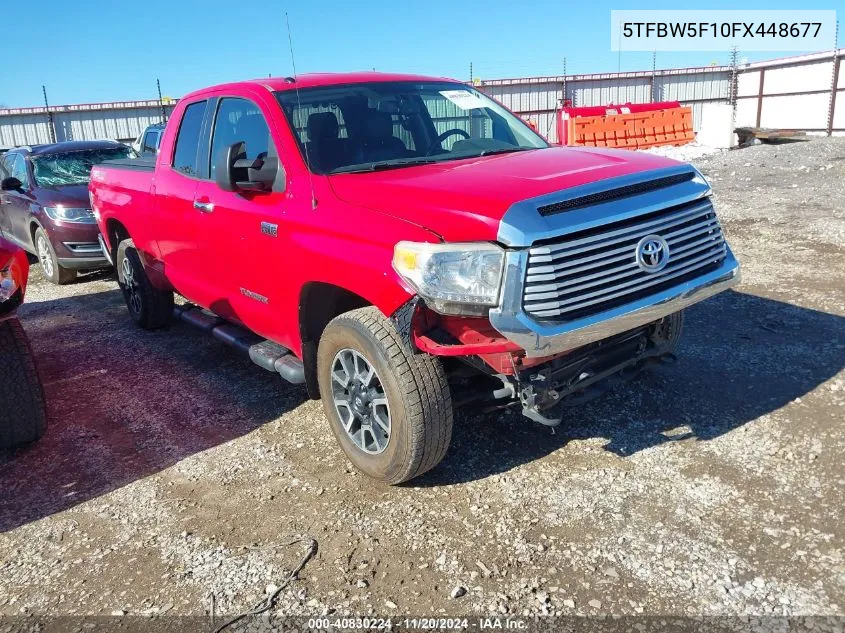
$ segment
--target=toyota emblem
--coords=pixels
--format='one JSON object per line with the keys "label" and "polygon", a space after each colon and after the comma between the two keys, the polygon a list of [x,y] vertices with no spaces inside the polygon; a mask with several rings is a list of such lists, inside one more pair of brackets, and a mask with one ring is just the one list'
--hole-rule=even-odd
{"label": "toyota emblem", "polygon": [[663,269],[669,263],[669,246],[665,239],[657,235],[650,235],[641,239],[638,243],[636,249],[636,259],[637,263],[641,269],[649,273],[654,273]]}

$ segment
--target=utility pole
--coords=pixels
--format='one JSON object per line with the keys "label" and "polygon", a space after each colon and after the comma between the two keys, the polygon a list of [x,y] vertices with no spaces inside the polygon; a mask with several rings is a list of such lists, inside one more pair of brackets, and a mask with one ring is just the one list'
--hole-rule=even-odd
{"label": "utility pole", "polygon": [[621,20],[618,24],[619,33],[618,36],[618,73],[621,73],[621,65],[622,43],[622,33]]}
{"label": "utility pole", "polygon": [[827,132],[827,136],[832,136],[833,132],[834,119],[836,104],[837,88],[841,71],[842,59],[839,55],[838,47],[839,27],[839,22],[837,19],[835,32],[833,52],[833,63],[830,94],[828,111]]}
{"label": "utility pole", "polygon": [[656,51],[654,49],[652,59],[652,71],[650,85],[650,98],[652,103],[656,101],[655,96],[656,72]]}
{"label": "utility pole", "polygon": [[48,124],[48,129],[51,143],[56,143],[56,133],[54,121],[52,113],[49,106],[46,90],[46,86],[42,84],[42,90],[46,112],[47,112]]}
{"label": "utility pole", "polygon": [[737,46],[733,46],[731,50],[730,64],[731,68],[731,80],[729,100],[735,114],[737,103],[737,96],[738,88],[737,84],[738,80],[738,56],[739,54]]}
{"label": "utility pole", "polygon": [[474,81],[473,64],[471,61],[469,65],[469,70],[470,84],[472,85]]}
{"label": "utility pole", "polygon": [[160,81],[157,77],[156,81],[157,85],[158,97],[161,113],[161,123],[167,123],[167,117],[165,107],[163,101],[160,84]]}
{"label": "utility pole", "polygon": [[[622,44],[622,24],[620,19],[618,26],[619,31],[618,40],[618,74],[621,74],[621,66]],[[621,97],[620,93],[621,87],[621,82],[619,77],[617,77],[616,86],[617,97],[616,99],[617,103],[621,103]]]}
{"label": "utility pole", "polygon": [[565,56],[563,59],[563,77],[562,84],[561,107],[565,104],[566,100],[567,82],[567,59]]}

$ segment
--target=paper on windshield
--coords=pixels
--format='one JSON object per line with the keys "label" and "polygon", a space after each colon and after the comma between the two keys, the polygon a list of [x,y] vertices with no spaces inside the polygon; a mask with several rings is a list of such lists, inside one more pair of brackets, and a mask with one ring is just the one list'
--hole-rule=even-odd
{"label": "paper on windshield", "polygon": [[441,95],[453,103],[459,108],[463,110],[469,110],[487,107],[487,104],[477,95],[465,90],[445,90],[440,92]]}

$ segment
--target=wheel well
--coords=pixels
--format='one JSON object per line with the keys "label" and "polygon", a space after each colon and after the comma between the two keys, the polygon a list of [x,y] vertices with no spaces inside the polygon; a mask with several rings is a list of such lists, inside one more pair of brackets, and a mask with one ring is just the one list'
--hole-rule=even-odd
{"label": "wheel well", "polygon": [[29,228],[30,230],[30,235],[33,246],[34,248],[35,246],[35,234],[38,229],[42,227],[37,223],[38,222],[32,221]]}
{"label": "wheel well", "polygon": [[108,241],[112,251],[112,260],[116,262],[117,249],[121,241],[130,237],[130,235],[126,228],[117,220],[113,219],[109,219],[106,224],[106,229]]}
{"label": "wheel well", "polygon": [[309,397],[316,399],[320,398],[317,378],[317,346],[325,328],[332,319],[345,312],[370,305],[369,301],[350,291],[335,285],[319,282],[313,282],[305,285],[302,290],[299,303],[299,319],[303,361],[305,366],[306,386]]}

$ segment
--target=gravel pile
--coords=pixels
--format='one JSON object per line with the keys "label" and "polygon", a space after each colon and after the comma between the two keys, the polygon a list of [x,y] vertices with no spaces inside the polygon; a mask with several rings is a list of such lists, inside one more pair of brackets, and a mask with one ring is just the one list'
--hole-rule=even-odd
{"label": "gravel pile", "polygon": [[42,368],[51,414],[50,432],[39,445],[0,456],[0,614],[200,615],[238,613],[275,591],[306,550],[295,538],[313,536],[320,547],[292,585],[282,590],[273,614],[476,615],[610,614],[687,615],[845,614],[845,470],[843,466],[845,399],[845,138],[810,141],[703,155],[696,163],[711,181],[727,234],[743,266],[743,286],[690,309],[677,364],[650,372],[606,397],[574,411],[554,433],[515,414],[458,414],[452,448],[439,469],[405,487],[384,488],[354,472],[338,450],[318,403],[184,325],[149,334],[132,327],[115,284],[103,274],[59,290],[40,281],[38,269],[22,316]]}

